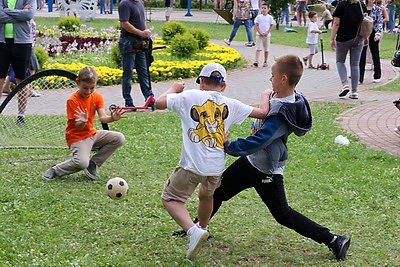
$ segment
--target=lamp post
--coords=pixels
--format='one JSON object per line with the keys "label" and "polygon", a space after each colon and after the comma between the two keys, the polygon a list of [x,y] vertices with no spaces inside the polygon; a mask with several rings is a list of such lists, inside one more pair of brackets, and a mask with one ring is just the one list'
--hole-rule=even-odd
{"label": "lamp post", "polygon": [[192,16],[192,14],[190,12],[191,4],[191,0],[187,0],[187,14],[186,12],[185,16]]}

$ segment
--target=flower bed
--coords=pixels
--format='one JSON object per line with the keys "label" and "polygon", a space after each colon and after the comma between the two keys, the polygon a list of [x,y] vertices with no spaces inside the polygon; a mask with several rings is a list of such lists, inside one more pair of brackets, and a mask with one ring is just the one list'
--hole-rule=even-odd
{"label": "flower bed", "polygon": [[[63,69],[76,73],[83,67],[87,65],[93,66],[97,72],[99,77],[98,85],[103,86],[116,85],[121,83],[122,75],[122,70],[115,65],[111,63],[110,51],[117,42],[116,33],[107,33],[97,34],[96,38],[90,36],[87,30],[79,33],[75,36],[67,35],[61,32],[58,38],[55,30],[47,29],[41,33],[42,40],[38,45],[44,48],[52,58],[43,66],[43,69]],[[153,50],[154,61],[150,67],[151,82],[156,82],[168,80],[176,80],[196,77],[200,72],[202,67],[211,62],[217,62],[223,65],[228,69],[239,67],[242,63],[240,54],[235,49],[210,43],[205,49],[199,52],[190,59],[181,59],[172,57],[167,46],[166,49]],[[154,41],[154,47],[165,45],[162,39],[158,38]],[[133,82],[137,83],[137,76],[133,75]],[[109,31],[113,31],[110,27]]]}

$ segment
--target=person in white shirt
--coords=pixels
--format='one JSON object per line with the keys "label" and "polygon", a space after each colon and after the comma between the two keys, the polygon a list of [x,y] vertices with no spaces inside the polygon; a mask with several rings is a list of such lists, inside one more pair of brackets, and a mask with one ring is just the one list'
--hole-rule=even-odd
{"label": "person in white shirt", "polygon": [[[247,117],[260,118],[265,118],[269,110],[269,97],[272,91],[266,89],[262,94],[260,108],[251,107],[237,100],[226,97],[222,95],[226,88],[226,70],[221,64],[213,62],[206,65],[202,70],[196,82],[200,85],[200,90],[184,90],[184,82],[174,83],[171,88],[158,97],[154,104],[157,109],[168,109],[179,114],[182,126],[182,137],[183,141],[180,162],[167,181],[162,194],[162,202],[165,208],[174,220],[184,229],[188,236],[187,258],[193,260],[196,256],[209,235],[207,228],[213,205],[213,194],[215,190],[221,183],[221,175],[224,170],[226,161],[224,150],[224,134],[232,124],[241,124]],[[198,226],[194,223],[184,205],[186,201],[192,194],[199,184]]]}
{"label": "person in white shirt", "polygon": [[308,44],[310,52],[308,56],[303,57],[303,61],[305,66],[307,66],[307,61],[308,63],[308,68],[314,69],[315,68],[312,63],[313,56],[317,53],[318,53],[318,34],[322,34],[324,32],[320,30],[319,31],[318,24],[317,26],[316,22],[318,19],[317,13],[313,11],[309,11],[309,17],[310,21],[308,27],[308,34],[306,39],[306,43]]}
{"label": "person in white shirt", "polygon": [[259,60],[261,51],[264,50],[264,60],[263,67],[268,67],[268,58],[270,42],[271,31],[275,22],[274,18],[268,14],[270,10],[270,5],[264,2],[261,7],[261,14],[256,17],[255,22],[255,26],[257,33],[256,45],[255,62],[252,64],[256,67],[260,66],[259,65]]}

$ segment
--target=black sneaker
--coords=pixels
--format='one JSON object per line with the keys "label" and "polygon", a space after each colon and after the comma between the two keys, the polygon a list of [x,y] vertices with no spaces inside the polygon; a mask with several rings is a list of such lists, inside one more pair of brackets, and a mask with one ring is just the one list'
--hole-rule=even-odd
{"label": "black sneaker", "polygon": [[94,180],[99,178],[98,173],[97,175],[96,164],[91,160],[90,159],[89,166],[85,169],[84,170],[85,173],[89,178]]}
{"label": "black sneaker", "polygon": [[350,243],[351,237],[346,235],[339,235],[335,236],[337,237],[335,241],[334,241],[327,245],[329,249],[332,250],[335,255],[337,260],[344,260],[346,256],[347,251],[350,245]]}
{"label": "black sneaker", "polygon": [[19,125],[24,125],[25,123],[25,116],[23,115],[18,115],[17,118],[16,124]]}

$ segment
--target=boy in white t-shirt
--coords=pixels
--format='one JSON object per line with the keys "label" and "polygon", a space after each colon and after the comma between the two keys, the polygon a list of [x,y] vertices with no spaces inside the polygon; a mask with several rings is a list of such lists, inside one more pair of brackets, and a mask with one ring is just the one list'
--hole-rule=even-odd
{"label": "boy in white t-shirt", "polygon": [[309,17],[310,21],[308,27],[308,34],[306,40],[307,45],[308,43],[310,54],[307,56],[303,57],[303,61],[305,66],[307,66],[307,61],[308,63],[308,68],[314,69],[315,68],[312,63],[313,55],[314,55],[319,52],[318,51],[318,34],[321,34],[327,31],[321,31],[318,26],[316,22],[318,19],[317,13],[313,11],[309,11]]}
{"label": "boy in white t-shirt", "polygon": [[[218,63],[209,63],[202,70],[196,81],[200,86],[200,90],[184,90],[184,82],[175,83],[155,101],[155,108],[160,109],[168,109],[179,114],[181,119],[183,141],[180,162],[167,181],[162,194],[163,205],[174,220],[188,233],[187,258],[193,260],[196,256],[209,235],[207,228],[213,205],[213,194],[216,188],[220,185],[222,173],[226,162],[224,150],[224,134],[232,124],[240,124],[248,117],[265,118],[269,110],[269,101],[270,90],[262,92],[260,108],[255,108],[244,104],[237,100],[226,97],[221,94],[226,88],[226,69]],[[199,183],[199,202],[198,211],[199,225],[194,224],[184,205],[187,200],[195,190]]]}
{"label": "boy in white t-shirt", "polygon": [[263,2],[261,8],[261,13],[256,17],[254,21],[257,33],[255,61],[253,64],[257,68],[259,65],[259,59],[261,51],[264,50],[264,60],[263,67],[268,67],[268,58],[270,42],[271,31],[273,26],[275,22],[274,18],[267,13],[270,11],[270,4]]}

